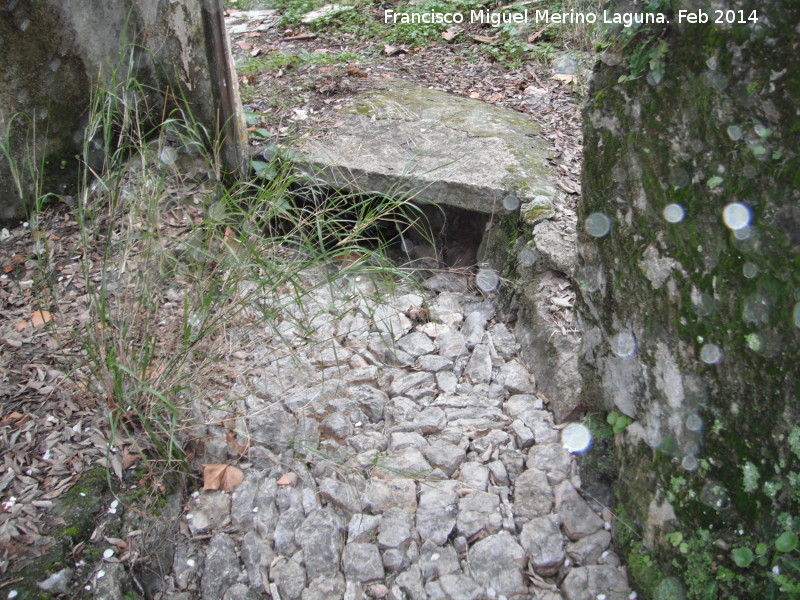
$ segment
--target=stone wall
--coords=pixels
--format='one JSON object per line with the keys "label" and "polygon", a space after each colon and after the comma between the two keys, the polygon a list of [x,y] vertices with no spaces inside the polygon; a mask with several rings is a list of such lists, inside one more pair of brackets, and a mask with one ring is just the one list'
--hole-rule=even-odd
{"label": "stone wall", "polygon": [[[583,334],[582,364],[585,403],[634,420],[617,438],[620,473],[617,487],[618,535],[628,550],[628,564],[645,598],[682,588],[689,598],[766,597],[770,585],[779,587],[772,570],[800,580],[774,543],[784,531],[799,532],[800,428],[797,382],[800,351],[800,163],[798,139],[800,132],[800,5],[794,1],[752,2],[733,0],[724,4],[735,18],[757,16],[756,23],[714,24],[716,2],[661,1],[672,23],[644,26],[635,38],[621,31],[596,68],[585,112],[584,198],[579,217],[579,303]],[[702,8],[710,18],[708,24],[677,23],[678,11]],[[766,555],[759,557],[757,542],[766,542]]]}
{"label": "stone wall", "polygon": [[[0,9],[0,53],[5,67],[0,72],[0,143],[7,146],[24,179],[22,190],[18,189],[8,159],[0,152],[0,221],[22,217],[34,193],[30,174],[31,166],[43,167],[47,177],[44,191],[62,192],[76,181],[74,156],[80,152],[91,96],[98,85],[109,86],[114,76],[120,79],[131,76],[160,92],[183,90],[195,119],[213,134],[223,122],[227,141],[223,159],[235,168],[241,164],[240,153],[246,141],[223,21],[220,0],[191,1],[187,0],[127,1],[99,3],[82,0],[12,0]],[[163,99],[153,98],[154,114],[160,115]]]}

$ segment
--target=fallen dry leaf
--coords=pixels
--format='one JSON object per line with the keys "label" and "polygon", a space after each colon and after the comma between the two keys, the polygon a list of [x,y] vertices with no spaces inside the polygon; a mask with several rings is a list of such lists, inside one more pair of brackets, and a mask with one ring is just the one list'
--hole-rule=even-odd
{"label": "fallen dry leaf", "polygon": [[18,265],[23,265],[25,261],[25,257],[21,254],[17,254],[11,257],[11,262],[3,266],[3,271],[6,273],[11,273]]}
{"label": "fallen dry leaf", "polygon": [[19,427],[26,423],[31,419],[30,415],[24,415],[15,411],[8,414],[3,417],[1,422],[4,424],[9,424],[14,427]]}
{"label": "fallen dry leaf", "polygon": [[317,34],[308,32],[309,33],[303,33],[295,35],[285,36],[283,39],[287,41],[298,40],[306,40],[315,39],[317,36]]}
{"label": "fallen dry leaf", "polygon": [[241,470],[231,465],[223,464],[213,464],[209,465],[203,465],[203,473],[204,485],[203,490],[219,490],[221,487],[225,492],[230,492],[243,481],[244,475]]}
{"label": "fallen dry leaf", "polygon": [[237,442],[236,437],[230,432],[226,432],[226,438],[229,455],[241,457],[246,453],[249,447],[249,444],[245,443],[244,444]]}
{"label": "fallen dry leaf", "polygon": [[407,52],[407,49],[403,46],[397,45],[385,44],[383,51],[386,56],[394,56],[394,55]]}
{"label": "fallen dry leaf", "polygon": [[118,479],[121,481],[123,480],[123,469],[122,462],[121,458],[118,453],[112,453],[109,457],[109,461],[114,472]]}
{"label": "fallen dry leaf", "polygon": [[545,31],[546,31],[546,27],[535,32],[528,36],[527,41],[530,43],[534,43],[539,36]]}
{"label": "fallen dry leaf", "polygon": [[458,34],[461,28],[455,27],[451,27],[445,31],[441,32],[441,36],[444,40],[448,41],[452,41]]}
{"label": "fallen dry leaf", "polygon": [[578,80],[577,76],[573,74],[565,74],[557,73],[552,76],[551,79],[561,82],[563,85],[572,84],[577,84]]}
{"label": "fallen dry leaf", "polygon": [[122,461],[122,468],[127,469],[138,461],[140,457],[139,454],[131,453],[129,449],[125,448],[123,452]]}
{"label": "fallen dry leaf", "polygon": [[359,67],[354,65],[350,65],[347,69],[348,75],[352,77],[364,78],[368,77],[368,73]]}
{"label": "fallen dry leaf", "polygon": [[30,319],[31,324],[36,328],[41,326],[53,320],[54,318],[50,312],[45,310],[39,310],[31,314]]}
{"label": "fallen dry leaf", "polygon": [[297,474],[289,472],[282,475],[277,482],[277,485],[284,486],[292,486],[296,483],[298,478]]}
{"label": "fallen dry leaf", "polygon": [[124,550],[127,549],[128,545],[126,541],[119,538],[109,537],[103,537],[106,542]]}
{"label": "fallen dry leaf", "polygon": [[571,308],[574,302],[566,298],[553,297],[549,299],[553,304],[559,307]]}
{"label": "fallen dry leaf", "polygon": [[570,194],[576,194],[580,192],[572,186],[567,184],[560,181],[557,181],[557,186],[567,193]]}
{"label": "fallen dry leaf", "polygon": [[235,233],[230,226],[226,226],[224,233],[223,240],[226,245],[235,246],[237,242],[237,239]]}

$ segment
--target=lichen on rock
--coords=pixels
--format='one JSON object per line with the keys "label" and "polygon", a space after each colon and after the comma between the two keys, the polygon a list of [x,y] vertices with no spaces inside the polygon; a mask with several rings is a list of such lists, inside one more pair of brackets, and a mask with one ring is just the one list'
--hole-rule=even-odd
{"label": "lichen on rock", "polygon": [[[800,159],[795,146],[800,124],[795,102],[800,86],[800,65],[784,58],[800,49],[795,27],[800,11],[795,3],[778,1],[766,6],[743,0],[728,3],[747,17],[757,10],[757,22],[693,24],[676,19],[687,3],[675,0],[657,3],[672,16],[671,24],[655,29],[641,28],[626,47],[619,39],[610,51],[619,53],[622,61],[606,60],[597,65],[585,111],[584,199],[579,211],[579,315],[584,333],[582,364],[585,404],[635,417],[636,422],[618,437],[618,505],[647,537],[626,543],[631,552],[648,551],[657,565],[681,579],[689,597],[705,597],[702,590],[715,589],[718,597],[777,584],[768,567],[738,566],[725,548],[761,542],[771,544],[786,528],[798,529],[798,497],[788,491],[793,474],[791,453],[785,441],[799,414],[796,357],[800,348],[800,324],[793,316],[799,297],[798,212]],[[634,48],[656,47],[664,49],[661,77],[630,78]],[[627,358],[614,351],[613,338],[624,328],[636,339],[636,350]],[[585,229],[588,216],[605,214],[614,227],[600,237]],[[652,527],[651,507],[661,505],[665,497],[676,517]],[[689,560],[690,553],[707,541],[702,557]],[[681,543],[668,542],[670,532],[682,534]],[[707,494],[709,481],[725,493]],[[602,281],[581,274],[603,273]]]}

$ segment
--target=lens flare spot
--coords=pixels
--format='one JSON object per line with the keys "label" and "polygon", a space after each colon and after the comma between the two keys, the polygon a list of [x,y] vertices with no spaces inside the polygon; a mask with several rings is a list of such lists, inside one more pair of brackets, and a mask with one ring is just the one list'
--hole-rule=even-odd
{"label": "lens flare spot", "polygon": [[584,425],[576,423],[572,423],[563,429],[561,434],[562,446],[570,452],[575,453],[580,453],[585,451],[591,446],[592,436],[590,430]]}
{"label": "lens flare spot", "polygon": [[520,205],[520,200],[518,196],[514,193],[510,193],[503,198],[503,205],[506,210],[510,211],[514,211],[518,209]]}
{"label": "lens flare spot", "polygon": [[476,276],[476,284],[483,292],[491,292],[496,290],[500,284],[500,276],[494,269],[480,269]]}
{"label": "lens flare spot", "polygon": [[685,210],[683,206],[679,204],[675,203],[671,203],[666,206],[663,211],[663,216],[666,221],[670,223],[678,223],[682,221],[685,216]]}
{"label": "lens flare spot", "polygon": [[743,274],[746,278],[751,279],[757,277],[760,272],[760,268],[754,263],[750,262],[746,262],[742,268]]}
{"label": "lens flare spot", "polygon": [[730,497],[726,488],[718,482],[713,480],[706,483],[701,490],[699,498],[705,505],[716,510],[720,510],[726,507],[730,501]]}
{"label": "lens flare spot", "polygon": [[723,210],[723,220],[726,226],[733,231],[737,231],[746,227],[750,224],[751,214],[749,207],[745,203],[734,202],[734,203],[727,204]]}
{"label": "lens flare spot", "polygon": [[536,264],[540,256],[538,251],[532,248],[526,247],[521,250],[518,256],[518,261],[521,266],[526,267],[530,267]]}
{"label": "lens flare spot", "polygon": [[630,333],[625,332],[614,335],[611,339],[611,346],[614,353],[623,358],[631,357],[635,352],[637,347],[635,337]]}
{"label": "lens flare spot", "polygon": [[661,446],[663,439],[660,432],[656,430],[651,429],[646,430],[645,439],[646,443],[652,448],[657,448]]}
{"label": "lens flare spot", "polygon": [[686,455],[682,460],[682,467],[686,470],[692,472],[696,471],[699,467],[699,463],[697,459],[694,455]]}
{"label": "lens flare spot", "polygon": [[751,226],[747,225],[747,226],[741,228],[733,231],[733,235],[737,240],[742,241],[748,240],[753,237],[754,231]]}
{"label": "lens flare spot", "polygon": [[729,137],[732,141],[739,141],[743,136],[743,132],[742,128],[738,125],[734,125],[727,126],[727,133]]}
{"label": "lens flare spot", "polygon": [[695,312],[698,316],[705,317],[712,315],[715,311],[716,307],[716,303],[714,299],[711,295],[704,293],[693,293],[691,297]]}
{"label": "lens flare spot", "polygon": [[685,423],[688,430],[696,432],[701,431],[703,424],[702,418],[698,414],[694,413],[689,415],[688,414]]}
{"label": "lens flare spot", "polygon": [[589,215],[586,219],[585,226],[587,233],[594,237],[604,237],[611,231],[611,219],[605,214],[601,212],[596,212]]}
{"label": "lens flare spot", "polygon": [[681,581],[674,577],[668,577],[660,582],[653,594],[654,600],[685,600],[686,596],[686,591]]}
{"label": "lens flare spot", "polygon": [[721,349],[717,344],[709,343],[702,346],[700,354],[700,357],[703,362],[711,365],[718,364],[722,358],[723,354]]}
{"label": "lens flare spot", "polygon": [[596,292],[601,288],[602,278],[601,272],[599,268],[591,265],[585,265],[578,271],[578,282],[581,289],[587,292]]}
{"label": "lens flare spot", "polygon": [[771,136],[771,130],[767,127],[762,124],[758,123],[754,126],[755,133],[761,138],[765,138]]}
{"label": "lens flare spot", "polygon": [[772,306],[770,299],[763,293],[757,292],[750,295],[745,299],[742,314],[744,322],[757,324],[761,323],[765,324],[769,322]]}

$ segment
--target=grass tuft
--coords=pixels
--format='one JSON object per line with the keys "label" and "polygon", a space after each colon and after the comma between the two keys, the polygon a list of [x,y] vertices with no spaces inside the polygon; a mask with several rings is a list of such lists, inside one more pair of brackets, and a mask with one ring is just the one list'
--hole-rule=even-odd
{"label": "grass tuft", "polygon": [[[307,294],[353,274],[388,281],[405,275],[385,258],[384,249],[421,219],[421,209],[406,197],[389,195],[355,196],[322,188],[281,156],[260,165],[261,178],[225,185],[218,157],[220,144],[194,117],[180,98],[165,98],[163,106],[174,106],[152,127],[154,113],[144,100],[153,95],[135,80],[123,79],[98,92],[93,99],[81,157],[80,185],[71,210],[77,232],[69,253],[78,266],[66,285],[61,263],[47,249],[49,209],[42,195],[31,218],[32,234],[44,244],[39,250],[39,305],[56,315],[50,327],[57,347],[55,354],[78,387],[102,406],[112,433],[109,444],[143,457],[154,471],[188,469],[187,445],[197,424],[189,405],[216,364],[225,362],[238,340],[257,327],[277,331],[287,322],[310,335],[314,332],[302,309]],[[119,454],[106,457],[120,477]],[[323,274],[309,279],[308,271]]]}

